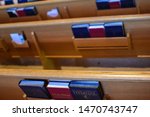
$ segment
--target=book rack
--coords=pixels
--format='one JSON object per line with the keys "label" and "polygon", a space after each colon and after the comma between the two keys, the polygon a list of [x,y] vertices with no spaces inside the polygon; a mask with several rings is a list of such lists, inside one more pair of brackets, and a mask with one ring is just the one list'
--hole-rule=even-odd
{"label": "book rack", "polygon": [[108,37],[104,38],[79,38],[77,39],[73,37],[74,44],[77,50],[83,50],[98,49],[96,50],[103,49],[105,50],[110,49],[131,49],[131,38],[129,33],[127,33],[127,37],[116,37],[106,38]]}

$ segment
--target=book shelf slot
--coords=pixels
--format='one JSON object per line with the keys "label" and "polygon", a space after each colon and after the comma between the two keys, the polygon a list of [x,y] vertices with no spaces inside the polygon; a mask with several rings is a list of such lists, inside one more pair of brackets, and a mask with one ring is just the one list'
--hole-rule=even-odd
{"label": "book shelf slot", "polygon": [[127,33],[127,37],[112,37],[108,38],[110,37],[102,38],[77,38],[77,39],[73,37],[73,39],[74,45],[77,50],[81,50],[96,49],[131,49],[131,38],[129,33]]}

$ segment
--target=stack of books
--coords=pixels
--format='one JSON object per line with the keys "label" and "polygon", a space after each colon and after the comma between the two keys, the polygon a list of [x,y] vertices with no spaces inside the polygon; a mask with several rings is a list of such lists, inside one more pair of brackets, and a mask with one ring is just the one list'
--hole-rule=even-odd
{"label": "stack of books", "polygon": [[96,0],[97,9],[100,10],[110,9],[121,8],[131,8],[136,6],[135,0]]}
{"label": "stack of books", "polygon": [[72,25],[72,31],[75,38],[88,38],[92,37],[90,38],[99,37],[124,37],[125,35],[125,31],[123,22],[107,22],[109,23],[105,23],[89,24],[78,24]]}
{"label": "stack of books", "polygon": [[11,8],[7,9],[7,12],[10,18],[16,17],[29,16],[33,16],[38,14],[37,9],[36,11],[36,7],[32,6],[28,7],[20,8]]}
{"label": "stack of books", "polygon": [[26,79],[19,81],[19,86],[27,96],[27,97],[34,98],[46,98],[58,100],[94,100],[102,100],[104,96],[104,94],[101,83],[98,81],[74,80],[48,80],[50,81],[42,80],[35,80],[29,79],[31,80]]}

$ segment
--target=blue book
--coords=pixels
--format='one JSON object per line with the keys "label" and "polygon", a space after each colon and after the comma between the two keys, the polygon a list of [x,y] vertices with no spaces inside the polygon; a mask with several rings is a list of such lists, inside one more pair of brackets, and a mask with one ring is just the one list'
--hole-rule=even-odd
{"label": "blue book", "polygon": [[14,4],[13,0],[5,0],[5,5],[7,5]]}
{"label": "blue book", "polygon": [[32,16],[37,15],[37,12],[36,7],[32,6],[30,7],[25,7],[24,9],[26,16]]}
{"label": "blue book", "polygon": [[88,27],[89,29],[89,24],[74,24],[76,25],[72,25],[72,30],[75,38],[89,38],[90,36],[89,31]]}
{"label": "blue book", "polygon": [[105,29],[106,37],[124,37],[125,35],[124,27],[123,22],[114,22],[110,23],[107,23],[103,26],[105,26]]}
{"label": "blue book", "polygon": [[135,7],[136,6],[135,1],[136,0],[121,0],[121,7],[124,8],[128,8]]}
{"label": "blue book", "polygon": [[98,81],[81,81],[73,80],[75,81],[71,81],[70,86],[71,92],[72,90],[72,94],[74,98],[74,99],[79,100],[98,100],[103,99],[104,94],[102,88],[101,83]]}
{"label": "blue book", "polygon": [[109,4],[109,0],[96,0],[97,9],[100,10],[110,9]]}
{"label": "blue book", "polygon": [[7,8],[7,12],[9,16],[10,17],[18,17],[17,10],[16,12],[17,8],[9,8],[8,10]]}
{"label": "blue book", "polygon": [[50,98],[50,96],[47,89],[46,88],[46,87],[48,83],[46,80],[36,80],[32,79],[34,80],[27,79],[23,79],[25,80],[21,80],[19,83],[19,86],[22,90],[27,96],[27,97],[38,98]]}
{"label": "blue book", "polygon": [[18,3],[24,3],[28,2],[28,0],[18,0]]}

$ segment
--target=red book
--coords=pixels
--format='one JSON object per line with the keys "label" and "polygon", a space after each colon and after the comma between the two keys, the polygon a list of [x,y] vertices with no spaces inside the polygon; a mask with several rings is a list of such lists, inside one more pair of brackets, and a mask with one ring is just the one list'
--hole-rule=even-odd
{"label": "red book", "polygon": [[26,16],[24,9],[25,8],[18,8],[17,11],[17,13],[19,17]]}
{"label": "red book", "polygon": [[105,37],[105,29],[103,24],[99,24],[95,25],[91,25],[89,28],[90,36],[93,37]]}
{"label": "red book", "polygon": [[61,100],[72,100],[73,99],[72,94],[70,90],[69,85],[70,81],[64,80],[60,80],[56,81],[58,80],[52,80],[54,81],[50,81],[47,87],[48,90],[52,98],[52,99]]}
{"label": "red book", "polygon": [[120,0],[110,0],[109,3],[110,8],[113,9],[117,8],[121,8],[121,4]]}

